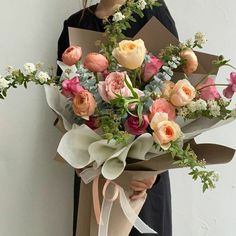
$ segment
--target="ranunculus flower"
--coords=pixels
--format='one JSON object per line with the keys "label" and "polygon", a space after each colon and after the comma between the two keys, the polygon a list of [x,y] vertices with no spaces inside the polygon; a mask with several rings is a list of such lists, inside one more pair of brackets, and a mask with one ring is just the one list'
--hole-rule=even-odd
{"label": "ranunculus flower", "polygon": [[106,70],[107,70],[108,66],[108,61],[106,57],[101,54],[97,53],[89,53],[86,57],[84,63],[84,67],[93,72],[102,72]]}
{"label": "ranunculus flower", "polygon": [[177,107],[181,107],[186,105],[192,101],[195,97],[196,95],[196,91],[195,89],[187,79],[182,79],[184,80],[179,80],[175,85],[173,89],[170,97],[170,101],[173,105]]}
{"label": "ranunculus flower", "polygon": [[98,128],[99,128],[100,124],[100,122],[99,118],[90,116],[88,121],[86,121],[86,125],[90,128],[94,130]]}
{"label": "ranunculus flower", "polygon": [[171,120],[175,120],[176,116],[175,107],[164,98],[160,98],[156,100],[155,100],[149,109],[150,113],[149,118],[150,122],[152,120],[156,113],[160,113],[160,112],[168,114],[168,119]]}
{"label": "ranunculus flower", "polygon": [[169,80],[165,81],[161,90],[162,94],[162,96],[169,100],[173,89],[175,85],[175,83],[171,81],[167,81]]}
{"label": "ranunculus flower", "polygon": [[149,81],[152,77],[158,73],[160,69],[163,65],[163,62],[161,60],[154,56],[151,56],[151,57],[150,61],[145,64],[143,74],[143,81],[145,82]]}
{"label": "ranunculus flower", "polygon": [[220,95],[216,88],[214,80],[210,77],[206,80],[206,81],[198,86],[197,89],[198,90],[200,91],[200,98],[201,98],[206,101],[209,100],[215,100],[220,98]]}
{"label": "ranunculus flower", "polygon": [[185,62],[185,63],[183,67],[183,71],[188,75],[190,75],[197,70],[198,66],[198,59],[196,55],[192,49],[190,48],[186,48],[188,49],[184,49],[180,54],[180,56]]}
{"label": "ranunculus flower", "polygon": [[79,77],[78,79],[78,77],[74,77],[73,79],[64,80],[62,83],[62,94],[67,97],[73,97],[77,95],[79,93],[85,89],[80,85]]}
{"label": "ranunculus flower", "polygon": [[231,99],[234,94],[236,91],[236,72],[232,72],[230,75],[230,77],[229,82],[230,82],[227,88],[224,89],[223,93],[226,98]]}
{"label": "ranunculus flower", "polygon": [[95,111],[95,109],[97,105],[95,100],[92,94],[86,90],[83,90],[83,91],[79,93],[73,98],[73,102],[72,106],[73,110],[76,115],[81,117],[87,120],[89,120],[89,116],[93,115]]}
{"label": "ranunculus flower", "polygon": [[126,131],[131,134],[136,135],[141,135],[145,133],[147,128],[149,124],[149,121],[147,116],[145,115],[142,116],[142,122],[140,126],[139,123],[139,118],[134,116],[130,116],[126,121],[124,125]]}
{"label": "ranunculus flower", "polygon": [[112,53],[114,57],[115,57],[119,64],[128,69],[132,69],[131,70],[139,68],[142,64],[144,60],[146,52],[146,49],[144,43],[142,39],[139,39],[134,41],[128,40],[124,40],[120,42],[118,47],[114,49]]}
{"label": "ranunculus flower", "polygon": [[66,49],[62,56],[62,59],[63,63],[69,66],[75,65],[81,58],[82,56],[82,51],[81,47],[77,46],[70,46],[70,47]]}
{"label": "ranunculus flower", "polygon": [[171,145],[170,143],[171,141],[175,141],[180,137],[182,133],[180,128],[178,124],[177,125],[174,121],[170,121],[169,122],[167,113],[156,113],[152,120],[150,124],[151,129],[155,132],[153,132],[153,137],[156,143],[157,143],[165,150],[167,150],[170,146]]}
{"label": "ranunculus flower", "polygon": [[100,81],[98,85],[98,89],[99,93],[104,101],[108,102],[111,100],[116,98],[116,94],[119,94],[125,97],[130,96],[130,91],[128,88],[125,83],[125,77],[128,75],[124,72],[112,72],[106,77],[105,81]]}

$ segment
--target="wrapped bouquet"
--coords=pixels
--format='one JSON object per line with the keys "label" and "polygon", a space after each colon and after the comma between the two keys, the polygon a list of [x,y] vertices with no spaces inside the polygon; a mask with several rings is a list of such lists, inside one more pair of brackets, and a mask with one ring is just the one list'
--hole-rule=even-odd
{"label": "wrapped bouquet", "polygon": [[[222,146],[209,144],[197,145],[193,139],[198,135],[210,129],[217,127],[234,120],[236,116],[236,110],[229,109],[230,101],[236,89],[236,72],[230,73],[229,80],[215,85],[215,78],[220,67],[227,66],[233,67],[224,58],[196,52],[194,50],[203,46],[205,39],[203,33],[197,33],[194,38],[183,43],[179,43],[156,19],[152,19],[138,34],[134,39],[124,39],[123,31],[130,27],[129,21],[135,20],[132,16],[132,12],[137,12],[142,18],[142,10],[146,7],[151,7],[157,3],[150,0],[140,4],[135,1],[128,1],[126,6],[114,14],[112,19],[107,19],[106,30],[106,40],[96,41],[101,50],[88,53],[94,46],[83,45],[78,38],[82,35],[94,41],[88,34],[96,34],[99,40],[100,34],[83,30],[82,34],[76,33],[77,29],[70,29],[73,44],[63,53],[62,62],[57,62],[63,72],[61,77],[53,76],[53,73],[44,72],[41,65],[26,63],[23,70],[10,67],[7,75],[0,77],[0,97],[5,98],[9,89],[23,84],[26,88],[28,81],[45,86],[46,95],[49,106],[59,115],[56,124],[64,133],[58,148],[58,157],[62,158],[73,167],[82,171],[81,176],[84,181],[80,190],[82,204],[80,208],[79,235],[107,235],[109,222],[109,235],[128,235],[133,224],[141,233],[155,233],[136,216],[145,200],[129,202],[129,183],[132,178],[140,179],[150,175],[155,175],[172,168],[187,167],[191,169],[189,174],[195,180],[200,179],[204,191],[209,188],[214,188],[218,177],[217,173],[207,170],[206,164],[227,162],[234,156],[234,150]],[[154,43],[150,35],[150,28],[157,30],[163,37],[165,45],[161,42]],[[122,234],[115,220],[116,216],[120,219],[124,229]],[[102,211],[100,211],[99,191],[103,190],[103,200]],[[223,96],[218,92],[217,86],[225,86]],[[95,211],[91,213],[91,203],[93,201]],[[119,196],[120,201],[112,207],[113,203]],[[94,218],[100,225],[98,230]],[[104,176],[99,183],[99,175]],[[86,221],[89,226],[84,228]],[[86,199],[86,205],[82,199]]]}

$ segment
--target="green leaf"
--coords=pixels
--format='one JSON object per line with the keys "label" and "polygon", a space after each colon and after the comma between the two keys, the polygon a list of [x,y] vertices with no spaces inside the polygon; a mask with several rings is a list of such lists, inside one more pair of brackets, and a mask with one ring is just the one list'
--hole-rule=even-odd
{"label": "green leaf", "polygon": [[132,86],[127,79],[127,77],[125,77],[125,82],[127,86],[131,92],[134,98],[139,98],[138,94],[136,92]]}

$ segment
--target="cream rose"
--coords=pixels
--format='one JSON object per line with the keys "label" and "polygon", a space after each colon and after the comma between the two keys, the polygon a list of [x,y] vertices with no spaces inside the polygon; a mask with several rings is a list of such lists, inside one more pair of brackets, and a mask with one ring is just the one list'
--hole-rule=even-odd
{"label": "cream rose", "polygon": [[195,98],[196,94],[196,90],[191,84],[188,80],[184,79],[178,81],[173,88],[173,89],[170,96],[170,100],[173,105],[177,107],[181,107],[186,105],[192,101]]}
{"label": "cream rose", "polygon": [[118,63],[124,67],[133,70],[131,69],[135,69],[141,66],[144,60],[146,52],[146,49],[144,43],[142,39],[139,39],[134,41],[128,40],[124,40],[120,42],[118,47],[114,49],[112,53],[115,58],[118,62]]}
{"label": "cream rose", "polygon": [[150,126],[154,132],[153,133],[153,137],[156,143],[158,143],[164,150],[168,150],[171,144],[170,143],[171,141],[175,141],[180,137],[182,133],[180,128],[178,124],[177,124],[173,121],[169,121],[168,119],[168,115],[167,113],[163,113],[159,112],[161,113],[156,113],[152,120],[150,124]]}

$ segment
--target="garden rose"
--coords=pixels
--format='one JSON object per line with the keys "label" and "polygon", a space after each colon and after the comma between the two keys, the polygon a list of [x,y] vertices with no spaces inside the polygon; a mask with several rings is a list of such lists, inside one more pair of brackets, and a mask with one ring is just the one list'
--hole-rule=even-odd
{"label": "garden rose", "polygon": [[186,105],[192,101],[195,97],[196,95],[196,91],[195,89],[188,80],[184,79],[183,80],[179,80],[175,85],[173,89],[170,97],[170,101],[173,105],[177,107],[181,107]]}
{"label": "garden rose", "polygon": [[146,49],[143,40],[139,39],[134,41],[128,40],[124,40],[120,42],[118,47],[114,49],[112,53],[114,57],[115,57],[119,64],[128,69],[135,69],[140,68],[144,60],[146,52]]}
{"label": "garden rose", "polygon": [[147,116],[145,115],[142,116],[142,122],[140,126],[139,123],[139,118],[135,116],[130,116],[126,121],[124,125],[125,126],[125,130],[129,133],[135,135],[141,135],[145,133],[147,128],[149,124],[149,121]]}
{"label": "garden rose", "polygon": [[161,91],[162,92],[162,96],[169,100],[173,89],[175,85],[175,83],[171,81],[165,81],[163,87]]}
{"label": "garden rose", "polygon": [[76,115],[81,117],[87,120],[89,120],[89,116],[93,115],[95,111],[96,105],[97,105],[95,100],[92,94],[86,90],[83,90],[83,91],[79,93],[73,98],[73,102],[72,106],[73,110]]}
{"label": "garden rose", "polygon": [[200,98],[201,98],[206,101],[209,100],[215,100],[220,98],[221,97],[215,85],[215,83],[213,79],[209,77],[204,83],[200,84],[197,88],[200,92]]}
{"label": "garden rose", "polygon": [[130,95],[130,91],[127,87],[125,83],[125,77],[127,76],[125,72],[112,72],[106,77],[105,81],[100,81],[98,85],[98,89],[99,93],[104,101],[108,102],[111,100],[116,98],[116,94],[119,94],[125,97],[129,96]]}
{"label": "garden rose", "polygon": [[89,117],[89,119],[90,120],[86,121],[86,125],[90,128],[94,130],[98,128],[99,128],[100,124],[100,122],[99,118],[95,117]]}
{"label": "garden rose", "polygon": [[168,119],[171,120],[175,120],[176,116],[175,107],[164,98],[160,98],[160,99],[155,100],[149,109],[150,113],[149,118],[150,122],[152,120],[156,113],[161,112],[166,113],[168,115]]}
{"label": "garden rose", "polygon": [[186,48],[188,49],[184,49],[180,54],[180,56],[185,62],[185,63],[183,67],[183,70],[185,74],[190,75],[197,70],[198,66],[198,59],[196,55],[192,49],[190,48]]}
{"label": "garden rose", "polygon": [[174,121],[170,121],[169,122],[167,113],[156,113],[152,120],[150,124],[151,129],[155,132],[153,132],[153,137],[156,143],[157,143],[165,150],[167,150],[170,146],[171,145],[170,142],[172,141],[176,141],[182,135],[181,130],[178,124],[177,125]]}
{"label": "garden rose", "polygon": [[66,49],[62,56],[62,59],[63,63],[69,66],[75,65],[81,58],[82,56],[82,51],[81,47],[77,46],[70,46],[70,47]]}
{"label": "garden rose", "polygon": [[73,97],[77,94],[84,90],[84,89],[80,84],[79,78],[78,77],[74,77],[74,78],[68,80],[64,80],[62,83],[62,94],[67,97]]}
{"label": "garden rose", "polygon": [[151,56],[151,57],[150,61],[145,64],[143,74],[143,81],[145,82],[149,81],[152,77],[158,73],[160,69],[163,65],[163,62],[156,57],[155,56]]}
{"label": "garden rose", "polygon": [[89,53],[86,57],[84,63],[84,67],[93,72],[102,72],[106,70],[107,70],[108,66],[108,61],[106,57],[101,54],[97,53]]}

